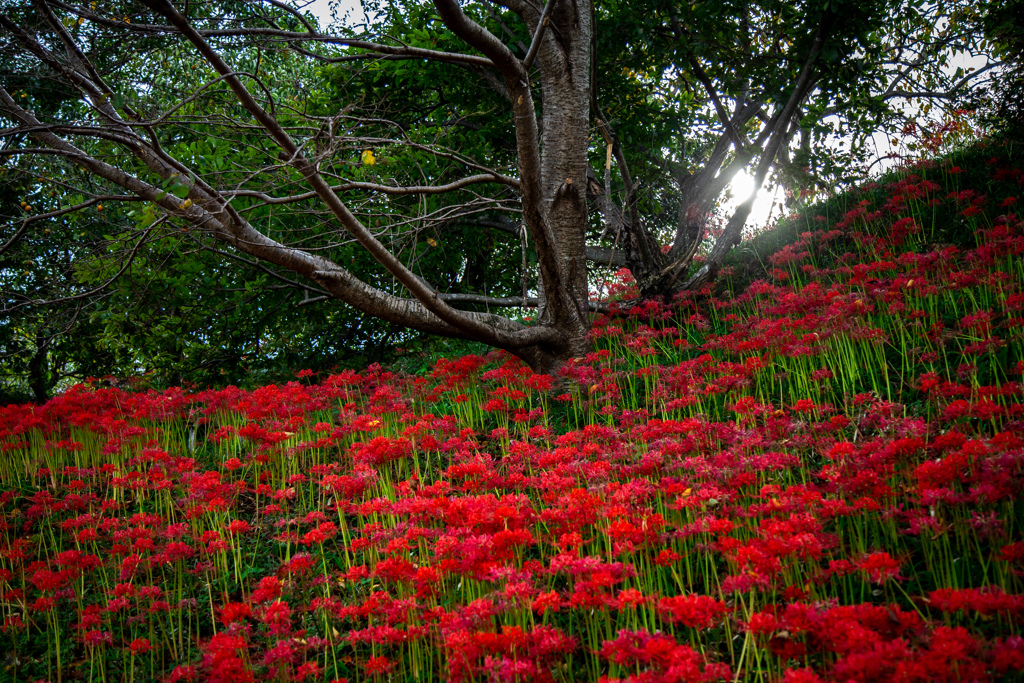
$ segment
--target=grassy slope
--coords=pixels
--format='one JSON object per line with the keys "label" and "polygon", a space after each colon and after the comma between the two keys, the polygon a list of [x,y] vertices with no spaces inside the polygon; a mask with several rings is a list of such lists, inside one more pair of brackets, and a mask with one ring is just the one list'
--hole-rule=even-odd
{"label": "grassy slope", "polygon": [[[798,240],[801,233],[819,226],[812,222],[814,216],[825,216],[828,223],[836,223],[859,202],[865,199],[877,203],[884,203],[886,196],[885,187],[906,174],[906,170],[893,170],[876,181],[858,186],[834,198],[805,207],[793,217],[781,221],[771,230],[760,233],[732,253],[727,264],[737,272],[729,288],[739,293],[754,279],[767,277],[771,270],[769,264],[772,255]],[[924,176],[939,180],[946,192],[974,187],[981,192],[1001,197],[1020,195],[1020,188],[1012,183],[993,181],[989,162],[994,154],[1009,166],[1017,167],[1021,166],[1021,142],[997,139],[954,151],[942,158],[934,161],[935,167],[923,170]],[[943,204],[930,218],[936,229],[930,244],[948,244],[964,249],[975,246],[974,235],[969,225],[965,225],[952,204]],[[959,167],[965,180],[949,182],[949,177],[941,169]]]}
{"label": "grassy slope", "polygon": [[593,355],[566,368],[567,393],[553,397],[548,382],[502,354],[438,361],[431,373],[411,377],[376,368],[248,391],[132,393],[82,388],[38,407],[17,405],[0,410],[0,603],[3,676],[30,679],[311,680],[592,680],[907,681],[1019,679],[1024,668],[1024,641],[1017,635],[1024,612],[1024,404],[1019,379],[1024,363],[1024,229],[1012,212],[1024,175],[1003,148],[990,148],[896,175],[808,212],[795,240],[771,247],[763,236],[750,245],[767,265],[734,297],[682,300],[598,322]]}

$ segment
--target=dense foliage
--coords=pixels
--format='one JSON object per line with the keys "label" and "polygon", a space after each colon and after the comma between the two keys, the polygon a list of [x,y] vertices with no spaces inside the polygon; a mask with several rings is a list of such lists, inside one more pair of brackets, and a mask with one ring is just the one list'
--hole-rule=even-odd
{"label": "dense foliage", "polygon": [[566,366],[560,378],[537,375],[506,353],[441,359],[427,375],[401,375],[378,366],[246,390],[135,392],[81,385],[41,406],[10,406],[0,411],[0,612],[0,664],[19,680],[497,680],[716,681],[975,681],[1012,679],[1024,673],[1024,536],[1024,390],[1024,226],[1015,212],[1024,173],[1005,147],[912,167],[794,219],[800,238],[771,257],[767,276],[732,297],[691,296],[599,320],[592,355]]}
{"label": "dense foliage", "polygon": [[[186,382],[205,387],[280,381],[295,367],[361,367],[441,336],[475,340],[516,352],[536,369],[586,351],[588,286],[627,264],[645,297],[669,294],[710,274],[690,265],[714,242],[713,266],[740,235],[713,229],[729,181],[742,170],[782,183],[795,203],[803,192],[828,191],[856,176],[873,148],[870,133],[904,128],[906,100],[915,102],[914,117],[942,121],[939,112],[985,77],[987,65],[966,73],[949,62],[958,53],[988,59],[1002,29],[975,30],[1004,4],[913,0],[704,2],[551,2],[543,20],[533,2],[367,1],[368,26],[327,26],[283,3],[206,0],[201,2],[9,0],[0,7],[0,295],[0,398],[42,400],[79,378],[110,375],[160,389]],[[494,40],[480,44],[464,30],[470,23]]]}

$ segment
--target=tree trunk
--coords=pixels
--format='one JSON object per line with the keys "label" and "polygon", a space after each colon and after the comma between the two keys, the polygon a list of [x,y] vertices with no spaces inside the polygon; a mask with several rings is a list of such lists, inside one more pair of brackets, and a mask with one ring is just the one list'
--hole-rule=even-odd
{"label": "tree trunk", "polygon": [[[586,230],[589,212],[586,197],[588,162],[587,158],[590,117],[590,58],[592,23],[590,3],[584,0],[559,0],[547,18],[550,26],[541,28],[540,14],[527,20],[533,31],[542,30],[536,61],[540,72],[543,127],[539,141],[541,155],[539,216],[543,225],[531,225],[532,232],[548,229],[557,265],[558,288],[541,275],[538,285],[539,308],[536,324],[557,329],[565,339],[560,345],[542,344],[510,350],[524,360],[537,372],[552,374],[569,358],[580,357],[589,350],[589,292],[587,272]],[[524,206],[524,219],[530,221],[531,211]],[[524,204],[532,200],[524,193]]]}

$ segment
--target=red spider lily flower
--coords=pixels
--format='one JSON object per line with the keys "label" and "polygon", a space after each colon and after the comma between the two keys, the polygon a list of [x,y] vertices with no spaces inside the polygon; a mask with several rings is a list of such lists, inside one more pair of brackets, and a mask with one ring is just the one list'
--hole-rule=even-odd
{"label": "red spider lily flower", "polygon": [[647,602],[647,599],[640,590],[634,589],[625,589],[619,593],[617,600],[619,609],[635,608]]}
{"label": "red spider lily flower", "polygon": [[816,407],[814,401],[810,399],[799,399],[793,407],[793,411],[801,413],[808,413],[814,411]]}
{"label": "red spider lily flower", "polygon": [[280,580],[275,576],[268,576],[260,579],[257,589],[253,592],[250,598],[251,602],[258,604],[275,600],[280,597],[282,588]]}
{"label": "red spider lily flower", "polygon": [[232,520],[227,527],[228,532],[233,535],[242,534],[248,532],[252,529],[251,525],[245,520]]}
{"label": "red spider lily flower", "polygon": [[305,545],[321,545],[335,536],[338,532],[337,526],[332,522],[323,522],[317,526],[317,528],[309,531],[301,537],[300,542]]}
{"label": "red spider lily flower", "polygon": [[230,602],[223,605],[220,609],[219,619],[224,626],[228,626],[233,623],[241,621],[252,616],[252,610],[249,604],[243,603],[234,603]]}
{"label": "red spider lily flower", "polygon": [[42,613],[51,611],[56,605],[56,599],[52,597],[38,597],[29,608],[33,611]]}
{"label": "red spider lily flower", "polygon": [[288,630],[292,613],[290,605],[282,600],[270,603],[263,611],[262,619],[265,623],[271,626],[271,633],[278,635]]}
{"label": "red spider lily flower", "polygon": [[782,683],[822,683],[823,681],[810,667],[799,669],[787,669],[783,672]]}
{"label": "red spider lily flower", "polygon": [[725,603],[708,596],[695,594],[686,596],[677,596],[662,598],[658,601],[657,608],[659,614],[674,623],[678,623],[691,628],[704,629],[711,628],[720,623],[722,619],[730,610]]}
{"label": "red spider lily flower", "polygon": [[549,610],[556,612],[558,611],[562,601],[557,591],[550,591],[536,596],[532,604],[532,610],[538,614],[542,614]]}
{"label": "red spider lily flower", "polygon": [[1000,550],[999,559],[1006,562],[1024,564],[1024,542],[1020,541],[1003,546]]}
{"label": "red spider lily flower", "polygon": [[996,674],[1005,676],[1011,672],[1017,672],[1024,671],[1024,639],[1019,636],[1011,636],[1005,639],[995,639],[992,649],[992,669]]}
{"label": "red spider lily flower", "polygon": [[668,567],[679,561],[682,557],[680,554],[671,549],[664,549],[659,552],[654,561],[657,566]]}
{"label": "red spider lily flower", "polygon": [[778,622],[775,615],[770,612],[762,611],[752,614],[746,625],[746,630],[756,635],[770,635],[778,629]]}
{"label": "red spider lily flower", "polygon": [[183,681],[188,682],[194,681],[196,677],[196,670],[194,665],[179,665],[174,668],[168,677],[169,683],[179,683]]}
{"label": "red spider lily flower", "polygon": [[207,672],[207,680],[216,683],[251,683],[254,679],[254,674],[242,659],[239,653],[247,650],[247,645],[244,639],[238,636],[226,633],[216,633],[204,647],[203,665]]}
{"label": "red spider lily flower", "polygon": [[663,635],[653,635],[645,631],[634,632],[623,630],[615,640],[604,641],[600,653],[601,657],[620,666],[627,668],[637,667],[662,674],[643,679],[645,680],[711,681],[729,677],[728,665],[708,663],[701,655],[688,646],[678,644],[672,639]]}
{"label": "red spider lily flower", "polygon": [[293,556],[290,561],[284,564],[279,571],[279,576],[281,571],[287,574],[294,574],[303,575],[313,568],[314,564],[313,558],[309,555],[305,553],[300,553]]}
{"label": "red spider lily flower", "polygon": [[82,636],[82,642],[86,647],[93,648],[110,644],[112,641],[112,633],[98,630],[91,630],[86,632]]}
{"label": "red spider lily flower", "polygon": [[385,656],[378,656],[376,657],[370,657],[365,665],[365,670],[368,675],[373,676],[377,676],[386,673],[392,669],[395,663],[389,661]]}
{"label": "red spider lily flower", "polygon": [[945,612],[953,612],[957,611],[974,612],[985,617],[991,617],[999,613],[1018,618],[1024,614],[1024,596],[1007,594],[997,587],[993,587],[989,589],[959,589],[943,588],[932,591],[929,595],[929,600],[932,605]]}
{"label": "red spider lily flower", "polygon": [[70,570],[64,570],[56,572],[46,569],[38,569],[30,578],[31,583],[40,591],[54,592],[60,590],[76,577],[77,572]]}
{"label": "red spider lily flower", "polygon": [[308,678],[322,678],[322,672],[317,661],[307,661],[296,668],[295,677],[296,680],[304,680]]}
{"label": "red spider lily flower", "polygon": [[148,653],[153,649],[149,639],[145,638],[136,638],[129,645],[129,650],[132,655],[140,655]]}
{"label": "red spider lily flower", "polygon": [[277,668],[283,664],[290,664],[295,658],[297,653],[293,644],[287,640],[280,640],[271,648],[266,651],[263,657],[263,664],[273,669]]}

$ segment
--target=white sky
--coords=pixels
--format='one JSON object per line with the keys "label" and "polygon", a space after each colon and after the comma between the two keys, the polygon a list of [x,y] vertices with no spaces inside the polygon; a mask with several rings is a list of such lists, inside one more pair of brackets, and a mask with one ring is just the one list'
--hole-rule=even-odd
{"label": "white sky", "polygon": [[355,25],[365,22],[366,16],[362,9],[359,0],[301,0],[294,5],[301,9],[312,12],[318,19],[322,27],[330,26],[332,22],[332,13],[346,25]]}

